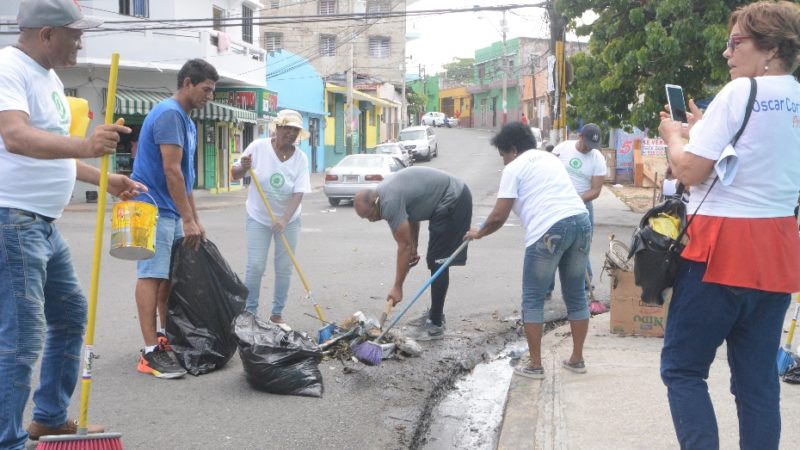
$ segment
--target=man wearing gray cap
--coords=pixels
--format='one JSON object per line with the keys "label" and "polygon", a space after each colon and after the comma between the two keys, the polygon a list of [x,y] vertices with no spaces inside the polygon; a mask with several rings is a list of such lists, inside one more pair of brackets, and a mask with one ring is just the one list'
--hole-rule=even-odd
{"label": "man wearing gray cap", "polygon": [[[76,179],[93,184],[99,184],[100,170],[78,160],[114,153],[121,133],[129,133],[131,129],[118,125],[99,125],[88,139],[68,136],[71,118],[62,83],[53,68],[75,65],[81,43],[82,30],[99,25],[102,21],[83,16],[77,0],[22,0],[17,19],[20,30],[18,43],[0,50],[0,202],[0,317],[0,449],[23,449],[27,439],[49,434],[71,434],[76,432],[77,425],[67,418],[67,408],[77,382],[87,311],[86,299],[79,285],[67,244],[55,224],[70,200]],[[33,421],[26,432],[22,429],[22,417],[31,389],[32,371],[43,348],[39,386],[34,395]],[[124,176],[113,174],[109,176],[108,192],[127,199],[144,187]],[[101,427],[89,426],[90,433],[103,431]]]}
{"label": "man wearing gray cap", "polygon": [[[599,126],[593,123],[589,123],[584,125],[580,132],[577,140],[568,140],[560,143],[553,149],[552,153],[558,156],[567,169],[572,182],[578,193],[588,209],[590,221],[594,229],[592,201],[600,195],[604,179],[607,173],[607,167],[604,157],[600,151],[602,134]],[[587,262],[588,277],[590,282],[592,278],[591,262]],[[586,289],[591,289],[587,284]]]}

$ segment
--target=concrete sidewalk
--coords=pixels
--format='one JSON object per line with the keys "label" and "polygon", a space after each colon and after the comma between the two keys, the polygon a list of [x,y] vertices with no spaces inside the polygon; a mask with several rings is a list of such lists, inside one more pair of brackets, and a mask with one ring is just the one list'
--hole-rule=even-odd
{"label": "concrete sidewalk", "polygon": [[[616,450],[639,449],[675,449],[679,447],[674,432],[665,387],[661,381],[659,369],[662,338],[624,337],[610,333],[610,313],[592,317],[584,351],[588,372],[582,376],[561,368],[561,361],[570,356],[572,343],[568,324],[546,334],[541,345],[546,377],[543,381],[515,376],[511,380],[497,449],[513,450],[535,449]],[[734,400],[729,391],[729,373],[725,346],[719,349],[708,380],[709,389],[717,414],[721,449],[738,449],[738,424]],[[611,192],[613,188],[606,186],[595,203],[595,242],[593,246],[593,262],[598,262],[598,251],[605,252],[605,240],[596,230],[619,231],[617,238],[626,243],[630,236],[629,230],[637,225],[642,214],[633,212]],[[800,428],[794,425],[800,422],[800,386],[781,382],[783,431],[781,448],[796,448],[800,438]],[[604,301],[610,298],[610,287],[601,280],[595,294]],[[786,321],[787,327],[793,310],[790,306]],[[519,364],[528,363],[526,355]]]}
{"label": "concrete sidewalk", "polygon": [[[572,343],[568,325],[555,329],[543,338],[542,351],[546,376],[545,380],[534,380],[517,376],[512,377],[497,449],[651,449],[678,449],[664,386],[659,376],[659,362],[662,338],[620,337],[609,332],[609,313],[591,318],[589,333],[584,351],[587,368],[587,374],[575,374],[561,368],[561,361],[569,357]],[[717,415],[721,449],[738,449],[738,425],[734,400],[729,391],[729,372],[724,345],[719,350],[707,381]],[[797,448],[800,436],[800,386],[781,382],[782,431],[781,449]]]}
{"label": "concrete sidewalk", "polygon": [[[662,338],[624,337],[610,333],[610,313],[592,317],[584,350],[587,374],[575,374],[562,368],[560,362],[570,356],[572,344],[569,325],[563,325],[544,336],[542,344],[543,365],[547,377],[543,380],[534,380],[514,375],[511,379],[497,449],[512,450],[538,449],[613,450],[642,449],[654,450],[678,448],[667,400],[666,388],[661,382],[659,368]],[[725,346],[719,349],[707,381],[717,415],[721,449],[738,449],[738,424],[734,400],[729,391],[729,373]],[[626,242],[631,235],[626,231],[638,224],[641,214],[632,212],[606,187],[595,202],[596,226],[610,231],[619,230],[618,239]],[[800,386],[781,382],[783,431],[781,449],[795,449],[800,438]],[[610,286],[600,281],[597,286],[596,297],[602,300],[610,299]],[[596,230],[593,261],[607,248]],[[789,307],[786,321],[788,325],[793,308]],[[527,364],[527,355],[518,363]]]}
{"label": "concrete sidewalk", "polygon": [[[235,205],[244,205],[248,192],[247,187],[230,191],[224,190],[217,191],[213,190],[195,189],[193,193],[197,210],[204,210],[215,209]],[[94,212],[97,208],[97,204],[78,201],[74,201],[65,208],[65,212]],[[324,183],[325,173],[310,173],[312,191],[321,190]],[[109,195],[106,202],[106,210],[111,211],[118,199]]]}

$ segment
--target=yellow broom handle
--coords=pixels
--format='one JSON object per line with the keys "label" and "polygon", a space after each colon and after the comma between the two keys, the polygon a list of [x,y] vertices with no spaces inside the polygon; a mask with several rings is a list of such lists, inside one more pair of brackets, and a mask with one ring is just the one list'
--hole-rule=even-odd
{"label": "yellow broom handle", "polygon": [[[788,332],[787,339],[786,343],[788,347],[791,347],[798,317],[798,307],[796,306],[794,313],[793,318],[790,323],[790,327]],[[800,304],[800,292],[796,296],[796,302]]]}
{"label": "yellow broom handle", "polygon": [[[100,175],[97,208],[92,271],[89,298],[88,318],[85,342],[84,366],[82,376],[82,380],[78,434],[87,434],[88,405],[90,396],[92,372],[92,362],[94,358],[93,347],[98,296],[101,257],[104,241],[103,237],[105,217],[106,195],[108,184],[109,156],[105,154],[101,159]],[[119,53],[113,53],[111,59],[105,117],[104,123],[110,125],[113,121],[113,116],[115,108],[115,103],[119,61]]]}
{"label": "yellow broom handle", "polygon": [[[303,284],[306,291],[311,299],[319,320],[324,322],[325,320],[319,305],[313,298],[310,287],[304,275],[284,233],[281,233],[280,236],[283,244]],[[275,215],[265,194],[260,183],[257,178],[255,172],[251,166],[249,173],[252,181],[256,187],[273,223],[277,220]]]}

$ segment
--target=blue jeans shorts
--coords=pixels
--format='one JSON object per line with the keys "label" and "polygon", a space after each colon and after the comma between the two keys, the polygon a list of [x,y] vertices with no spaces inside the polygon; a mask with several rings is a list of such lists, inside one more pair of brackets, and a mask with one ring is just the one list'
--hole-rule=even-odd
{"label": "blue jeans shorts", "polygon": [[151,258],[146,260],[137,261],[137,279],[147,278],[166,279],[170,279],[170,266],[172,249],[177,240],[183,237],[182,220],[178,218],[159,216],[157,223],[155,251],[155,255]]}
{"label": "blue jeans shorts", "polygon": [[562,293],[567,309],[567,320],[584,320],[590,317],[586,298],[585,287],[585,273],[592,237],[592,228],[588,214],[579,214],[561,220],[552,226],[538,241],[526,248],[523,266],[522,313],[523,323],[534,323],[539,324],[544,322],[544,300],[557,269],[559,270]]}

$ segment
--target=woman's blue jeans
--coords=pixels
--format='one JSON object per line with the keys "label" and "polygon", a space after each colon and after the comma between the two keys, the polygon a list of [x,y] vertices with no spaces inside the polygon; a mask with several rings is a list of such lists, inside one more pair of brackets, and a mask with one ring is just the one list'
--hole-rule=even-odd
{"label": "woman's blue jeans", "polygon": [[731,391],[736,401],[741,449],[778,450],[781,428],[779,401],[780,389],[776,360],[784,318],[790,301],[790,295],[702,282],[706,267],[704,263],[682,261],[669,309],[661,360],[661,377],[668,389],[669,404],[678,439],[682,449],[719,449],[719,441],[717,423],[706,380],[718,347],[725,341],[727,345],[727,355],[731,373]]}
{"label": "woman's blue jeans", "polygon": [[[587,209],[589,221],[592,228],[592,233],[594,228],[594,222],[593,205],[592,201],[584,202]],[[590,258],[587,257],[586,266],[586,270],[588,274],[588,280],[591,284],[593,278],[593,274],[591,265]],[[548,292],[550,295],[554,291],[555,285],[555,276],[553,276],[549,285]],[[585,285],[586,280],[584,275],[584,285],[586,290],[590,289],[590,286]]]}
{"label": "woman's blue jeans", "polygon": [[55,225],[32,213],[10,208],[0,208],[0,448],[22,449],[28,437],[22,426],[22,416],[30,393],[33,368],[43,348],[39,386],[34,395],[33,419],[41,424],[54,427],[63,425],[67,419],[67,408],[79,375],[80,357],[87,316],[87,305],[75,272],[68,247]]}
{"label": "woman's blue jeans", "polygon": [[[287,301],[292,272],[292,262],[281,240],[280,235],[275,235],[270,226],[266,226],[248,216],[246,224],[247,264],[245,279],[245,284],[249,291],[246,303],[246,310],[257,315],[261,285],[261,281],[266,269],[266,263],[271,243],[275,241],[274,262],[275,282],[273,293],[272,315],[281,315]],[[302,221],[298,218],[287,225],[284,234],[293,252],[296,248]]]}
{"label": "woman's blue jeans", "polygon": [[522,317],[523,323],[543,323],[544,319],[543,309],[545,296],[557,269],[559,270],[563,297],[566,305],[568,320],[582,320],[590,318],[584,287],[585,283],[585,273],[592,237],[592,229],[588,214],[580,214],[563,219],[555,224],[536,242],[526,248],[523,266]]}

